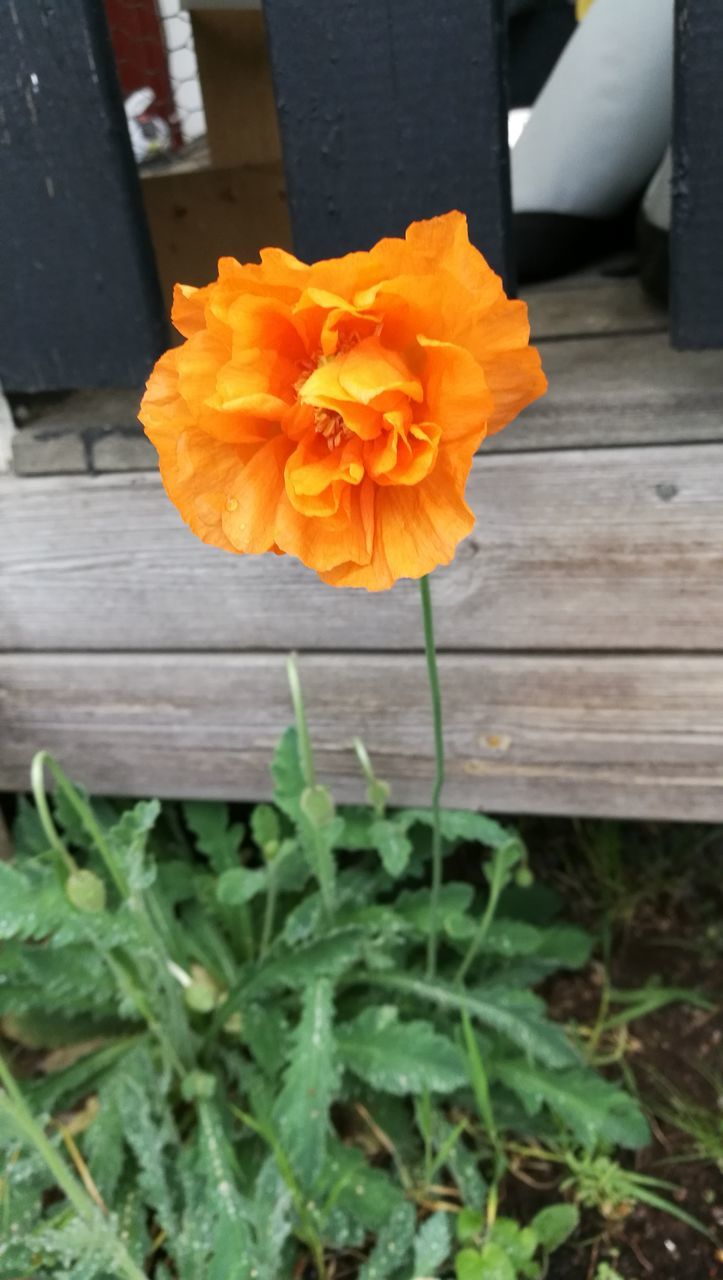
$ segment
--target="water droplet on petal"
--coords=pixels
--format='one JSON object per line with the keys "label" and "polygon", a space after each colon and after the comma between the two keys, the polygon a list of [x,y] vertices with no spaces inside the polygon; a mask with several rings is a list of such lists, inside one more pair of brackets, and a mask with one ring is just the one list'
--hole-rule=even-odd
{"label": "water droplet on petal", "polygon": [[239,504],[237,499],[233,497],[229,497],[226,502],[226,511],[233,512],[237,510]]}

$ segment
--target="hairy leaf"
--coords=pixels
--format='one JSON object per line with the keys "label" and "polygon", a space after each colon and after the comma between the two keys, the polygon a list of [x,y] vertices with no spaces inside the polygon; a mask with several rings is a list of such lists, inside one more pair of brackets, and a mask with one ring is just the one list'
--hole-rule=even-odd
{"label": "hairy leaf", "polygon": [[636,1148],[644,1145],[651,1139],[648,1125],[635,1100],[628,1094],[592,1071],[581,1068],[550,1074],[521,1059],[494,1063],[495,1077],[518,1095],[529,1115],[534,1115],[546,1104],[573,1132],[582,1143],[589,1147],[601,1142]]}
{"label": "hairy leaf", "polygon": [[419,1020],[404,1022],[399,1020],[397,1008],[389,1005],[374,1009],[366,1009],[354,1020],[338,1027],[337,1036],[340,1059],[349,1070],[378,1089],[402,1096],[426,1091],[448,1093],[461,1086],[467,1080],[464,1064],[457,1046],[440,1034],[427,1022]]}
{"label": "hairy leaf", "polygon": [[275,1110],[275,1121],[281,1144],[290,1161],[301,1186],[307,1192],[312,1189],[323,1167],[329,1132],[329,1111],[338,1082],[338,1071],[333,1030],[333,1010],[332,987],[326,978],[318,978],[303,994],[301,1020],[295,1033],[292,1054]]}
{"label": "hairy leaf", "polygon": [[289,727],[282,736],[275,751],[271,767],[271,771],[274,783],[274,800],[279,809],[296,825],[300,817],[300,801],[305,785],[299,757],[297,732],[295,727]]}
{"label": "hairy leaf", "polygon": [[417,1232],[414,1243],[414,1278],[433,1277],[447,1260],[452,1246],[449,1216],[446,1212],[439,1211],[431,1215]]}
{"label": "hairy leaf", "polygon": [[431,1004],[445,1010],[467,1011],[472,1018],[495,1030],[516,1044],[532,1057],[553,1068],[561,1068],[578,1061],[578,1056],[560,1027],[543,1017],[544,1004],[530,993],[494,988],[469,991],[440,979],[428,979],[400,973],[383,973],[370,976],[370,980],[376,985],[415,997],[427,1006]]}
{"label": "hairy leaf", "polygon": [[392,1213],[387,1224],[380,1231],[375,1245],[366,1264],[359,1271],[359,1280],[386,1280],[406,1264],[410,1257],[414,1240],[415,1226],[415,1213],[411,1204],[404,1202]]}

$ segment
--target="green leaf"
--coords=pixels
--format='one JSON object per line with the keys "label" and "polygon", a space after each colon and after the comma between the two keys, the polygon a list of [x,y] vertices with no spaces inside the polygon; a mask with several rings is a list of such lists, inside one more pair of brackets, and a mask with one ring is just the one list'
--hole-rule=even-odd
{"label": "green leaf", "polygon": [[266,889],[267,881],[267,869],[259,869],[236,866],[221,873],[218,879],[216,887],[216,894],[218,902],[225,906],[240,906],[246,904]]}
{"label": "green leaf", "polygon": [[275,1108],[275,1122],[281,1144],[304,1191],[311,1192],[324,1164],[329,1133],[329,1111],[339,1079],[333,1030],[333,1003],[331,982],[320,977],[304,991],[301,1020],[294,1035],[291,1058]]}
{"label": "green leaf", "polygon": [[467,1080],[464,1065],[457,1046],[424,1021],[400,1022],[395,1006],[366,1009],[354,1020],[337,1028],[339,1058],[350,1071],[377,1089],[401,1096],[406,1096],[424,1091],[448,1093],[461,1086]]}
{"label": "green leaf", "polygon": [[220,873],[238,865],[241,846],[245,832],[243,825],[230,822],[229,806],[224,803],[208,801],[187,801],[182,807],[185,820],[195,837],[198,850],[207,858],[216,872]]}
{"label": "green leaf", "polygon": [[539,1211],[532,1220],[531,1225],[532,1229],[536,1234],[540,1244],[548,1253],[556,1250],[569,1238],[578,1227],[580,1215],[576,1205],[560,1203],[548,1206]]}
{"label": "green leaf", "polygon": [[379,818],[371,825],[370,834],[383,865],[388,874],[394,878],[398,878],[407,868],[412,852],[412,843],[402,825],[393,819]]}
{"label": "green leaf", "polygon": [[160,803],[156,800],[138,802],[135,806],[125,812],[117,823],[106,832],[106,840],[122,868],[131,892],[141,892],[151,884],[155,878],[155,866],[146,859],[146,850],[149,836],[160,812]]}
{"label": "green leaf", "polygon": [[275,857],[278,852],[281,838],[281,830],[278,816],[275,809],[267,804],[257,804],[252,811],[250,823],[253,838],[263,855],[267,860]]}
{"label": "green leaf", "polygon": [[289,727],[282,736],[275,751],[271,766],[271,772],[274,783],[273,797],[276,804],[296,826],[299,822],[301,795],[306,788],[299,757],[297,732],[295,727]]}
{"label": "green leaf", "polygon": [[451,1236],[448,1213],[440,1211],[432,1214],[418,1231],[414,1241],[414,1277],[433,1277],[447,1260],[451,1250]]}
{"label": "green leaf", "polygon": [[16,864],[0,860],[0,939],[6,940],[15,938],[39,941],[56,931],[63,921],[73,919],[75,913],[66,898],[57,876],[49,867],[27,866],[21,870]]}
{"label": "green leaf", "polygon": [[48,840],[34,804],[25,796],[21,795],[18,799],[16,814],[12,829],[12,843],[18,859],[28,858],[45,853],[48,849]]}
{"label": "green leaf", "polygon": [[246,997],[256,996],[263,991],[280,986],[296,989],[320,977],[338,977],[359,962],[365,941],[364,933],[361,928],[350,927],[330,932],[324,937],[268,961],[262,965],[245,990]]}
{"label": "green leaf", "polygon": [[[443,808],[441,812],[441,827],[443,838],[451,842],[464,842],[479,843],[490,848],[498,848],[509,844],[514,833],[497,822],[482,814],[472,811]],[[431,828],[435,822],[432,809],[406,809],[400,811],[397,816],[407,828],[418,822]]]}
{"label": "green leaf", "polygon": [[456,1235],[459,1242],[464,1244],[480,1239],[484,1232],[486,1224],[485,1214],[480,1210],[463,1207],[456,1219]]}
{"label": "green leaf", "polygon": [[578,1061],[578,1056],[561,1028],[544,1017],[544,1004],[531,993],[499,988],[492,988],[469,991],[439,979],[427,979],[399,973],[375,973],[367,979],[376,985],[415,997],[425,1005],[431,1004],[446,1010],[467,1011],[472,1018],[504,1035],[533,1058],[553,1068],[561,1068]]}
{"label": "green leaf", "polygon": [[363,1228],[365,1232],[378,1232],[386,1225],[392,1213],[404,1203],[404,1194],[398,1182],[393,1180],[384,1170],[369,1164],[360,1150],[332,1138],[329,1144],[327,1161],[324,1172],[324,1181],[321,1191],[321,1199],[331,1198],[335,1206]]}
{"label": "green leaf", "polygon": [[367,1262],[359,1271],[359,1280],[386,1280],[404,1266],[410,1256],[414,1240],[416,1220],[414,1209],[410,1203],[404,1202],[391,1214],[388,1222],[379,1233],[374,1247]]}
{"label": "green leaf", "polygon": [[[431,927],[432,915],[429,890],[426,888],[421,890],[403,892],[393,905],[397,914],[422,934],[427,934]],[[438,908],[438,918],[444,928],[450,919],[457,919],[461,913],[466,912],[472,904],[474,892],[470,884],[462,882],[448,882],[440,889]]]}
{"label": "green leaf", "polygon": [[503,1247],[489,1240],[480,1251],[473,1249],[465,1249],[458,1253],[455,1263],[457,1280],[516,1280],[516,1270]]}
{"label": "green leaf", "polygon": [[579,1140],[588,1147],[604,1142],[631,1148],[643,1147],[650,1139],[649,1126],[635,1100],[628,1094],[592,1071],[580,1068],[550,1074],[521,1059],[494,1063],[494,1071],[498,1080],[518,1095],[529,1115],[535,1115],[542,1105],[546,1105],[568,1126]]}
{"label": "green leaf", "polygon": [[[177,1229],[176,1205],[167,1167],[166,1150],[178,1148],[178,1139],[168,1112],[159,1117],[154,1114],[154,1101],[149,1092],[155,1088],[157,1081],[152,1061],[145,1052],[136,1051],[134,1069],[117,1075],[115,1083],[114,1099],[124,1126],[125,1139],[138,1161],[138,1182],[146,1202],[152,1209],[159,1223],[170,1239],[174,1239]],[[130,1065],[130,1055],[126,1062]]]}

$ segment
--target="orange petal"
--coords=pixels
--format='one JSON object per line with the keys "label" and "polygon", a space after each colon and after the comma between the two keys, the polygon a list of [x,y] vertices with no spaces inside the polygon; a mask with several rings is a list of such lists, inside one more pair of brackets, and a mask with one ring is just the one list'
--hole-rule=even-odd
{"label": "orange petal", "polygon": [[146,434],[158,451],[160,472],[167,494],[193,532],[204,541],[227,550],[235,550],[221,528],[221,515],[228,490],[243,469],[248,456],[248,448],[223,444],[212,439],[197,427],[185,403],[178,394],[177,348],[161,357],[150,376],[139,412]]}
{"label": "orange petal", "polygon": [[421,401],[423,394],[421,384],[410,372],[401,356],[391,349],[384,348],[376,337],[364,339],[339,359],[338,380],[345,393],[363,404],[369,404],[378,396],[390,391],[399,391],[416,401]]}
{"label": "orange petal", "polygon": [[327,516],[337,513],[345,486],[360,484],[364,477],[364,469],[360,454],[360,445],[354,440],[330,449],[327,441],[322,435],[316,435],[311,439],[302,441],[286,463],[285,482],[288,498],[297,511],[306,516]]}
{"label": "orange petal", "polygon": [[292,446],[285,436],[279,435],[256,450],[228,490],[222,516],[222,527],[229,541],[237,551],[254,554],[266,552],[276,544],[275,527],[278,506],[284,491],[284,467]]}
{"label": "orange petal", "polygon": [[485,375],[495,404],[487,425],[488,434],[493,434],[502,429],[530,403],[544,394],[547,388],[547,380],[541,366],[539,353],[533,346],[500,354],[485,364]]}
{"label": "orange petal", "polygon": [[316,571],[329,570],[340,563],[352,561],[357,565],[368,564],[372,553],[375,502],[378,491],[372,481],[368,479],[358,486],[344,486],[337,511],[331,515],[316,518],[302,515],[293,507],[286,494],[280,501],[277,519],[277,543],[283,551],[296,557],[303,563]]}
{"label": "orange petal", "polygon": [[418,340],[425,352],[425,416],[440,426],[445,444],[472,436],[478,445],[485,437],[487,419],[493,408],[493,400],[482,368],[467,350],[454,344],[433,340],[420,335]]}
{"label": "orange petal", "polygon": [[451,561],[459,541],[470,533],[475,517],[466,504],[456,482],[447,471],[444,458],[440,453],[436,469],[417,486],[376,489],[373,554],[370,563],[364,566],[350,560],[329,570],[321,570],[320,576],[331,585],[365,588],[374,591],[390,588],[399,578],[418,578]]}
{"label": "orange petal", "polygon": [[187,339],[205,327],[205,305],[212,287],[198,288],[189,285],[178,284],[174,286],[171,316],[173,326]]}

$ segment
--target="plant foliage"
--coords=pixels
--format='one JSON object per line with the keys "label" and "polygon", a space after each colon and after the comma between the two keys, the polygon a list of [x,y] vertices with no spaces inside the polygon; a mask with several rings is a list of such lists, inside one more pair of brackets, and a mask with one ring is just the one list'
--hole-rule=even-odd
{"label": "plant foliage", "polygon": [[[6,1050],[0,1095],[1,1197],[0,1280],[25,1275],[93,1280],[151,1275],[169,1280],[272,1280],[293,1275],[325,1276],[332,1253],[346,1254],[361,1280],[541,1276],[548,1256],[576,1226],[574,1205],[553,1205],[524,1228],[495,1214],[494,1200],[507,1138],[567,1141],[593,1158],[604,1148],[644,1143],[646,1124],[632,1097],[586,1065],[578,1046],[530,988],[558,968],[585,964],[591,939],[555,919],[547,899],[539,913],[523,846],[514,832],[481,815],[447,810],[443,816],[444,853],[467,859],[464,879],[447,879],[435,916],[422,882],[430,855],[430,812],[387,809],[387,787],[368,773],[370,804],[336,810],[328,791],[306,780],[295,729],[281,740],[273,765],[275,803],[256,806],[242,824],[225,804],[93,803],[51,763],[57,790],[49,802],[34,773],[40,815],[25,801],[18,810],[14,862],[0,863],[0,1013]],[[427,942],[433,928],[440,936],[435,971],[430,973]]]}

